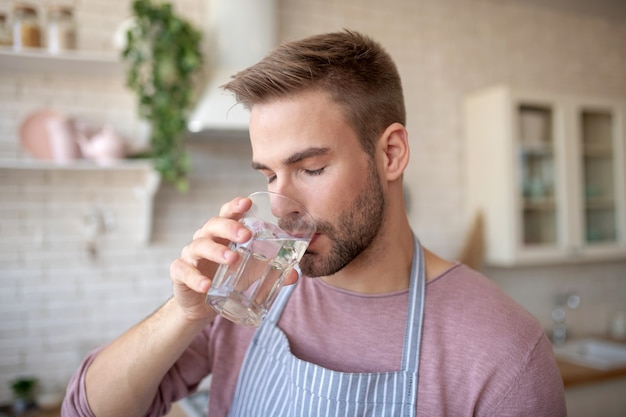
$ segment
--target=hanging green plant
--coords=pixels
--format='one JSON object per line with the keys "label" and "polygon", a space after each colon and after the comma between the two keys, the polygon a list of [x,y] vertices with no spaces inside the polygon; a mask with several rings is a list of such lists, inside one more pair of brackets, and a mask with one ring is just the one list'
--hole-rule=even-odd
{"label": "hanging green plant", "polygon": [[135,0],[132,4],[134,24],[128,31],[126,45],[122,53],[124,61],[128,64],[126,75],[126,83],[137,95],[139,116],[145,119],[150,125],[150,147],[149,156],[165,181],[172,183],[182,192],[188,189],[187,177],[190,166],[190,162],[184,146],[184,134],[186,130],[188,113],[193,103],[195,74],[202,68],[202,56],[200,50],[202,35],[191,23],[176,15],[170,3],[147,0]]}

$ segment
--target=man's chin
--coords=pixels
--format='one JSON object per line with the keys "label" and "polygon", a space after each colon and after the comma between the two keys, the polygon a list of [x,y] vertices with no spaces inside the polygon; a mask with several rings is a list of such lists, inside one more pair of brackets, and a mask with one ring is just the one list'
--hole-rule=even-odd
{"label": "man's chin", "polygon": [[303,275],[310,277],[324,277],[333,275],[343,268],[344,265],[339,266],[331,264],[325,256],[318,253],[310,252],[306,252],[299,264]]}
{"label": "man's chin", "polygon": [[314,253],[307,251],[303,256],[299,263],[300,270],[304,276],[310,277],[314,277],[316,276],[311,274],[317,269],[314,266],[315,263],[313,258],[315,255]]}
{"label": "man's chin", "polygon": [[309,277],[316,277],[328,275],[325,273],[327,268],[320,264],[322,260],[320,255],[316,253],[307,251],[304,255],[299,264],[301,270],[303,274]]}

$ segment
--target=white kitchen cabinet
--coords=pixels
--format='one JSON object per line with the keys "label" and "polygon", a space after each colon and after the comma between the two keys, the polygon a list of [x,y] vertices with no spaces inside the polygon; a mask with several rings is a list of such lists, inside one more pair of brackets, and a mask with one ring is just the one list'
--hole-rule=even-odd
{"label": "white kitchen cabinet", "polygon": [[487,264],[497,266],[536,265],[577,261],[591,261],[626,258],[626,152],[626,101],[519,91],[499,85],[470,95],[464,103],[465,114],[467,202],[470,217],[480,212],[484,215],[485,260]]}

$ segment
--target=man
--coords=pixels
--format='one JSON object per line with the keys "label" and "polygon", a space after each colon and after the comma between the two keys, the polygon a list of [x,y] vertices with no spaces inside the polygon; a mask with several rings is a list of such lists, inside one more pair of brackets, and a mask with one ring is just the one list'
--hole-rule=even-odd
{"label": "man", "polygon": [[412,233],[405,210],[402,177],[410,157],[401,82],[395,65],[380,45],[362,34],[346,31],[320,35],[282,45],[262,61],[236,75],[225,87],[251,110],[250,135],[253,157],[252,166],[267,178],[267,189],[298,199],[316,219],[318,229],[300,264],[303,275],[296,284],[285,287],[260,329],[236,325],[219,316],[203,301],[217,265],[234,263],[236,255],[227,249],[228,242],[246,242],[251,233],[236,220],[251,205],[247,198],[236,198],[222,207],[220,215],[207,221],[171,266],[174,296],[157,311],[110,344],[87,357],[70,384],[63,408],[63,416],[155,416],[165,413],[172,402],[191,393],[204,376],[213,374],[209,404],[209,416],[303,416],[308,415],[393,416],[565,416],[563,386],[547,339],[537,321],[480,274],[463,265],[447,261],[422,248]]}

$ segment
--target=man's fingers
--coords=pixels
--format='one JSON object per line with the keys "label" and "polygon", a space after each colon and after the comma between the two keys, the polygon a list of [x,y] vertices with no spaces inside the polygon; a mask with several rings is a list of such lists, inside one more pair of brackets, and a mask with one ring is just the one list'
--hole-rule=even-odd
{"label": "man's fingers", "polygon": [[250,199],[246,197],[236,197],[236,198],[227,203],[222,206],[220,210],[220,217],[225,217],[239,219],[243,213],[244,213],[251,207],[252,203]]}
{"label": "man's fingers", "polygon": [[174,284],[183,287],[187,287],[199,293],[206,293],[211,285],[211,280],[203,274],[197,269],[182,260],[183,259],[178,258],[171,263],[170,268],[170,275]]}

